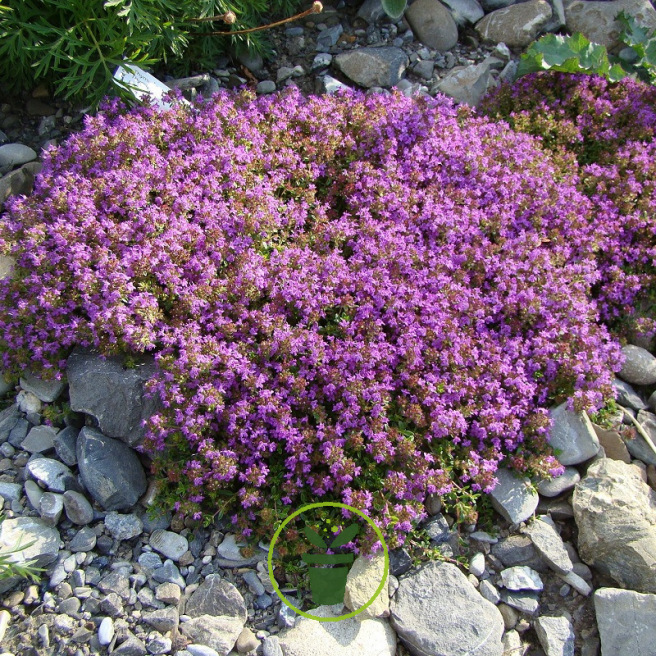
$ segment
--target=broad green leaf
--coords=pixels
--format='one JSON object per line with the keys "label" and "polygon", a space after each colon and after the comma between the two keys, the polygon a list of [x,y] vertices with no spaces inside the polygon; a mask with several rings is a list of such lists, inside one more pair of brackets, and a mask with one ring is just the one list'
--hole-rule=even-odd
{"label": "broad green leaf", "polygon": [[357,524],[352,524],[343,529],[342,531],[333,541],[331,544],[332,549],[340,547],[349,542],[358,534],[359,528]]}
{"label": "broad green leaf", "polygon": [[327,544],[320,535],[309,526],[305,526],[303,530],[310,543],[319,548],[326,549],[329,548]]}
{"label": "broad green leaf", "polygon": [[395,20],[401,17],[405,11],[407,6],[407,0],[381,0],[382,7],[385,12],[391,19]]}

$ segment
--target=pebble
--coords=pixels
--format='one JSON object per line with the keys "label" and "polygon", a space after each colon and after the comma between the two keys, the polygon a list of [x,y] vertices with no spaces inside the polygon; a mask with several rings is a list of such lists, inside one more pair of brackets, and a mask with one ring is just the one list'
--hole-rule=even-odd
{"label": "pebble", "polygon": [[0,644],[4,638],[5,634],[10,622],[11,617],[10,613],[6,610],[0,610]]}
{"label": "pebble", "polygon": [[276,83],[271,80],[265,80],[257,84],[256,90],[258,94],[262,95],[274,93],[276,90]]}
{"label": "pebble", "polygon": [[485,563],[485,558],[484,554],[479,552],[474,555],[471,559],[469,565],[469,569],[470,573],[477,577],[482,576],[485,571],[486,564]]}
{"label": "pebble", "polygon": [[[187,539],[183,536],[167,530],[158,529],[153,531],[150,537],[149,543],[152,548],[165,556],[165,557],[174,561],[179,561],[188,550],[189,546]],[[193,563],[193,557],[190,553],[191,559]],[[190,565],[190,562],[185,563]]]}
{"label": "pebble", "polygon": [[143,525],[140,518],[133,514],[123,514],[113,511],[107,513],[104,520],[105,526],[113,538],[120,541],[129,540],[141,534],[143,530]]}

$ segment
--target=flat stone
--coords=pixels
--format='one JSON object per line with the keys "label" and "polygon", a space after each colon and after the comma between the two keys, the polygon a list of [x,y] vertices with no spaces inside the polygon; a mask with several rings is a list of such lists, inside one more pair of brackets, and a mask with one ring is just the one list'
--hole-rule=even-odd
{"label": "flat stone", "polygon": [[559,462],[564,465],[573,465],[582,463],[592,458],[598,453],[600,445],[593,426],[585,412],[573,412],[567,409],[568,404],[564,403],[549,411],[552,427],[549,438],[549,443],[555,451]]}
{"label": "flat stone", "polygon": [[315,88],[317,93],[324,93],[328,95],[333,95],[339,92],[339,91],[348,89],[349,87],[330,75],[323,75],[316,79]]}
{"label": "flat stone", "polygon": [[76,446],[79,433],[79,429],[69,426],[58,432],[54,438],[54,445],[55,451],[60,460],[69,466],[73,466],[77,464]]}
{"label": "flat stone", "polygon": [[147,652],[146,648],[143,642],[133,635],[130,636],[115,649],[111,653],[112,656],[146,656]]}
{"label": "flat stone", "polygon": [[615,389],[617,396],[617,403],[625,407],[633,409],[637,411],[642,410],[647,408],[647,405],[641,398],[634,388],[628,383],[623,381],[615,376],[613,383],[613,388]]}
{"label": "flat stone", "polygon": [[501,540],[491,548],[491,553],[500,560],[505,567],[510,567],[518,565],[525,565],[530,567],[539,571],[541,562],[541,559],[538,553],[529,537],[524,535],[511,535],[507,538]]}
{"label": "flat stone", "polygon": [[411,27],[418,40],[425,45],[441,52],[449,50],[457,44],[458,38],[458,29],[451,12],[438,0],[417,0],[405,11],[405,18]]}
{"label": "flat stone", "polygon": [[13,501],[19,501],[22,495],[22,487],[19,483],[0,482],[0,495],[4,500]]}
{"label": "flat stone", "polygon": [[[385,562],[384,554],[380,553],[371,558],[360,556],[356,558],[347,576],[347,581],[345,590],[344,605],[352,611],[358,610],[368,602],[375,594],[385,576],[384,566]],[[363,619],[389,616],[389,599],[387,581],[385,580],[383,587],[373,603],[355,617]]]}
{"label": "flat stone", "polygon": [[150,546],[155,550],[174,561],[179,561],[182,556],[188,551],[189,547],[188,541],[185,537],[170,531],[162,530],[159,529],[152,532],[149,541]]}
{"label": "flat stone", "polygon": [[602,654],[613,656],[653,656],[656,642],[656,594],[641,594],[633,591],[610,588],[599,588],[594,595],[594,605],[601,642]]}
{"label": "flat stone", "polygon": [[19,418],[8,434],[8,442],[15,447],[19,447],[25,438],[31,426],[27,419]]}
{"label": "flat stone", "polygon": [[530,538],[536,550],[554,571],[561,574],[566,574],[572,570],[573,564],[561,538],[549,517],[543,516],[536,519],[525,527],[523,530]]}
{"label": "flat stone", "polygon": [[91,527],[84,527],[75,534],[69,545],[69,549],[74,553],[83,552],[88,552],[93,550],[97,541],[97,536]]}
{"label": "flat stone", "polygon": [[122,514],[112,511],[106,514],[104,522],[107,529],[112,537],[117,540],[129,540],[140,535],[143,530],[143,525],[140,518],[133,514]]}
{"label": "flat stone", "polygon": [[447,6],[450,11],[453,18],[458,26],[463,26],[467,24],[474,24],[479,21],[483,17],[485,13],[477,0],[443,0],[443,4]]}
{"label": "flat stone", "polygon": [[[279,634],[279,646],[284,656],[356,656],[394,656],[396,649],[396,636],[387,622],[380,619],[366,619],[359,622],[356,617],[332,622],[321,622],[303,617],[299,617],[294,627]],[[337,617],[344,614],[341,604],[334,606],[322,606],[307,611],[314,616],[324,618]],[[269,654],[276,655],[277,651],[270,651],[271,645],[266,645]]]}
{"label": "flat stone", "polygon": [[575,636],[572,626],[568,620],[564,617],[553,617],[543,616],[536,619],[533,626],[540,642],[545,652],[546,656],[574,656]]}
{"label": "flat stone", "polygon": [[76,478],[68,467],[57,460],[46,458],[36,458],[28,462],[26,466],[26,470],[33,478],[42,483],[52,492],[63,493],[69,490],[79,490],[79,485]]}
{"label": "flat stone", "polygon": [[338,55],[332,60],[337,69],[358,85],[368,88],[373,87],[391,87],[399,82],[408,64],[408,58],[400,48],[390,47],[369,48],[365,47],[343,52]]}
{"label": "flat stone", "polygon": [[175,629],[179,623],[179,612],[174,608],[169,607],[165,608],[143,613],[143,621],[157,630],[163,632],[167,632]]}
{"label": "flat stone", "polygon": [[574,467],[566,467],[564,473],[560,476],[549,479],[545,479],[538,484],[538,492],[543,496],[551,498],[572,490],[576,484],[580,479],[580,474]]}
{"label": "flat stone", "polygon": [[202,615],[180,625],[180,632],[194,642],[205,645],[215,650],[222,656],[227,655],[234,646],[243,628],[243,622],[233,617]]}
{"label": "flat stone", "polygon": [[[196,644],[189,644],[185,649],[187,653],[191,656],[219,656],[219,653],[215,650],[211,648],[204,645]],[[179,656],[181,652],[178,652],[178,656]]]}
{"label": "flat stone", "polygon": [[122,358],[112,357],[103,360],[95,353],[82,349],[75,349],[68,359],[67,364],[71,410],[91,415],[97,420],[100,432],[111,438],[116,438],[134,447],[143,441],[144,433],[142,422],[150,417],[159,405],[155,399],[145,397],[145,385],[155,374],[156,366],[151,358],[145,358],[133,368],[124,368]]}
{"label": "flat stone", "polygon": [[31,148],[22,144],[16,143],[11,143],[0,146],[0,168],[13,167],[21,165],[36,159],[38,154]]}
{"label": "flat stone", "polygon": [[20,380],[21,388],[32,393],[43,402],[50,403],[54,402],[60,396],[66,385],[65,380],[43,380],[33,375],[29,372],[24,372]]}
{"label": "flat stone", "polygon": [[231,617],[245,623],[247,618],[247,610],[243,598],[235,586],[215,573],[206,577],[202,584],[192,594],[185,605],[185,613],[192,617],[198,617],[204,615],[217,615]]}
{"label": "flat stone", "polygon": [[246,566],[246,564],[250,562],[251,558],[246,558],[241,555],[240,549],[242,546],[246,546],[245,543],[237,543],[234,534],[227,534],[217,548],[218,554],[224,559],[232,561],[238,565]]}
{"label": "flat stone", "polygon": [[481,63],[481,64],[464,67],[457,67],[448,72],[437,84],[432,90],[437,91],[450,97],[459,103],[463,103],[475,108],[480,102],[487,89],[490,77],[490,70],[487,64]]}
{"label": "flat stone", "polygon": [[171,560],[167,559],[162,566],[155,570],[152,575],[153,579],[159,583],[164,583],[168,582],[176,584],[182,588],[186,587],[185,581],[176,565]]}
{"label": "flat stone", "polygon": [[604,429],[595,425],[594,430],[607,457],[613,459],[622,461],[627,464],[631,464],[631,456],[624,441],[617,431]]}
{"label": "flat stone", "polygon": [[484,41],[495,43],[503,42],[510,48],[524,48],[535,40],[540,30],[549,20],[552,16],[552,9],[548,2],[541,0],[529,0],[529,1],[494,10],[479,21],[475,27],[477,32]]}
{"label": "flat stone", "polygon": [[500,603],[500,595],[496,587],[491,583],[487,580],[481,580],[479,586],[479,591],[482,596],[487,600],[496,605]]}
{"label": "flat stone", "polygon": [[529,615],[536,615],[539,610],[539,596],[537,592],[525,591],[517,591],[501,590],[501,600],[507,605]]}
{"label": "flat stone", "polygon": [[19,517],[11,519],[5,519],[0,525],[0,550],[4,552],[14,548],[32,543],[32,545],[7,556],[12,562],[23,565],[32,559],[37,567],[44,567],[55,561],[59,552],[60,536],[56,528],[47,525],[43,520],[31,517]]}
{"label": "flat stone", "polygon": [[[635,439],[626,439],[626,445],[628,450],[633,457],[640,460],[646,464],[656,465],[656,452],[639,433],[635,430]],[[637,420],[650,438],[652,443],[656,446],[656,415],[650,412],[644,411],[638,411]]]}
{"label": "flat stone", "polygon": [[257,84],[256,90],[258,94],[262,95],[274,93],[276,90],[276,83],[271,80],[263,80]]}
{"label": "flat stone", "polygon": [[107,510],[127,510],[133,507],[146,490],[147,484],[144,470],[135,452],[122,442],[112,439],[93,429],[86,427],[80,431],[77,442],[77,456],[81,479],[92,497]]}
{"label": "flat stone", "polygon": [[316,50],[326,52],[336,45],[339,38],[344,31],[342,25],[338,23],[337,25],[327,28],[319,33],[316,40]]}
{"label": "flat stone", "polygon": [[54,441],[57,434],[57,430],[50,426],[44,425],[40,425],[31,429],[21,444],[22,449],[31,453],[43,453],[48,451],[54,449]]}
{"label": "flat stone", "polygon": [[647,593],[656,593],[656,493],[643,480],[639,469],[616,460],[600,459],[590,465],[584,478],[577,484],[572,501],[578,532],[579,555],[583,561],[628,588]]}
{"label": "flat stone", "polygon": [[502,468],[496,471],[498,483],[489,495],[493,506],[508,522],[516,524],[527,520],[534,512],[539,501],[539,496],[532,488],[529,481],[516,475],[508,469]]}
{"label": "flat stone", "polygon": [[400,638],[413,653],[428,656],[435,654],[448,654],[454,656],[463,656],[474,652],[479,656],[501,656],[502,650],[501,640],[504,628],[503,619],[496,606],[483,598],[455,565],[432,560],[417,572],[401,580],[397,591],[391,602],[391,623]]}
{"label": "flat stone", "polygon": [[[569,32],[581,32],[591,41],[605,46],[611,50],[618,49],[621,45],[620,34],[623,29],[615,17],[622,11],[634,17],[640,25],[644,26],[648,32],[656,30],[656,11],[648,0],[613,0],[609,2],[588,0],[576,0],[564,3],[566,25]],[[628,382],[638,384],[647,384],[634,379],[633,360],[629,365],[625,364],[619,375]],[[642,373],[638,369],[637,378],[644,380]],[[623,351],[633,345],[623,347]]]}
{"label": "flat stone", "polygon": [[544,585],[538,573],[528,567],[522,566],[515,566],[517,567],[508,568],[502,571],[501,575],[504,586],[510,590],[526,590],[539,591],[543,590]]}
{"label": "flat stone", "polygon": [[86,525],[92,522],[94,517],[93,509],[91,505],[84,495],[75,491],[66,491],[63,496],[63,501],[66,515],[71,522],[78,525]]}

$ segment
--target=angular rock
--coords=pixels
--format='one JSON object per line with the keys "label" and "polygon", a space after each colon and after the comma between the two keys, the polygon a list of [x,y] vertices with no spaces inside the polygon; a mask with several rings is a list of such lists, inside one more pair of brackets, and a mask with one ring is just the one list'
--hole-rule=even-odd
{"label": "angular rock", "polygon": [[435,86],[431,91],[438,91],[452,98],[459,103],[464,103],[473,107],[477,106],[480,102],[487,89],[490,77],[490,70],[487,64],[483,63],[481,64],[464,67],[457,67],[450,71]]}
{"label": "angular rock", "polygon": [[22,449],[31,453],[43,453],[48,451],[54,449],[54,441],[57,434],[57,430],[50,426],[44,425],[40,425],[31,429],[21,444]]}
{"label": "angular rock", "polygon": [[496,606],[483,598],[456,566],[448,563],[433,561],[414,574],[400,581],[398,590],[391,602],[391,624],[401,639],[413,653],[422,656],[431,656],[435,654],[448,654],[454,656],[463,656],[474,652],[479,656],[501,656],[502,650],[501,640],[504,628],[503,619]]}
{"label": "angular rock", "polygon": [[11,143],[0,146],[0,168],[13,167],[21,165],[36,159],[38,154],[31,148],[22,144],[16,143]]}
{"label": "angular rock", "polygon": [[143,530],[143,525],[139,517],[133,514],[121,514],[114,511],[107,513],[104,522],[106,527],[112,537],[116,540],[129,540],[141,534]]}
{"label": "angular rock", "polygon": [[103,360],[97,355],[87,350],[75,349],[68,359],[67,368],[71,408],[77,412],[83,412],[96,418],[101,432],[108,437],[116,438],[134,447],[142,442],[144,434],[142,423],[154,413],[158,405],[156,400],[145,396],[145,383],[154,376],[156,369],[153,360],[145,359],[133,368],[125,369],[121,359],[116,357]]}
{"label": "angular rock", "polygon": [[526,565],[540,572],[541,559],[532,542],[528,536],[522,535],[512,535],[494,544],[491,549],[491,553],[500,560],[505,567],[510,567],[520,565]]}
{"label": "angular rock", "polygon": [[[334,622],[321,622],[300,616],[293,628],[279,634],[279,646],[284,656],[351,656],[394,656],[396,649],[396,636],[386,621],[379,619],[367,619],[359,622],[356,617]],[[338,617],[344,614],[341,604],[334,606],[321,606],[308,611],[311,615],[319,617]],[[276,651],[270,652],[276,655]]]}
{"label": "angular rock", "polygon": [[143,620],[149,625],[161,632],[167,632],[175,629],[179,623],[179,613],[175,608],[167,607],[143,614]]}
{"label": "angular rock", "polygon": [[216,650],[222,656],[226,656],[234,646],[243,628],[243,622],[233,617],[202,615],[180,625],[180,632],[194,642],[204,645]]}
{"label": "angular rock", "polygon": [[328,52],[331,47],[335,46],[339,38],[344,31],[342,25],[338,23],[338,24],[332,27],[322,30],[317,37],[316,42],[316,51]]}
{"label": "angular rock", "polygon": [[594,595],[594,603],[603,656],[653,656],[656,643],[656,594],[641,594],[633,591],[610,588],[599,588]]}
{"label": "angular rock", "polygon": [[642,410],[648,407],[631,385],[616,377],[613,381],[613,386],[617,394],[617,403],[625,407],[633,409],[637,411]]}
{"label": "angular rock", "polygon": [[[636,435],[634,439],[626,439],[626,445],[628,450],[633,457],[640,460],[646,464],[656,465],[656,452],[639,433],[635,431]],[[651,439],[652,444],[656,445],[656,415],[645,410],[638,412],[637,420],[647,434]]]}
{"label": "angular rock", "polygon": [[379,21],[386,15],[381,3],[380,0],[365,0],[357,12],[357,17],[363,19],[369,24],[373,24]]}
{"label": "angular rock", "polygon": [[35,376],[28,372],[24,372],[20,380],[21,388],[34,394],[43,402],[50,403],[55,401],[61,394],[67,382],[61,380],[43,380]]}
{"label": "angular rock", "polygon": [[11,561],[21,565],[33,559],[35,566],[44,567],[56,560],[59,551],[60,535],[56,528],[47,525],[43,520],[31,517],[19,517],[12,519],[5,519],[0,525],[0,551],[4,552],[33,543],[32,545],[8,556]]}
{"label": "angular rock", "polygon": [[595,425],[594,430],[607,457],[613,459],[622,461],[628,464],[631,464],[631,457],[624,441],[617,431],[603,429]]}
{"label": "angular rock", "polygon": [[504,635],[503,642],[504,656],[524,656],[528,647],[523,646],[521,638],[518,632],[514,630],[509,630]]}
{"label": "angular rock", "polygon": [[553,617],[543,616],[536,619],[534,623],[534,628],[540,642],[547,656],[574,656],[575,636],[572,626],[568,620],[564,617]]}
{"label": "angular rock", "polygon": [[499,604],[500,600],[500,595],[498,591],[495,586],[491,584],[488,580],[480,580],[479,590],[480,594],[486,599],[495,605]]}
{"label": "angular rock", "polygon": [[548,516],[544,516],[538,518],[526,526],[522,531],[529,536],[535,548],[542,557],[555,572],[565,575],[572,570],[573,564],[561,538]]}
{"label": "angular rock", "polygon": [[152,574],[152,578],[159,583],[164,583],[168,582],[176,584],[182,588],[186,587],[185,581],[176,565],[171,560],[167,559],[162,566],[157,568]]}
{"label": "angular rock", "polygon": [[648,593],[656,593],[656,492],[643,482],[640,471],[635,467],[612,459],[600,459],[589,467],[586,475],[576,487],[572,501],[579,534],[578,538],[579,554],[582,560],[627,588]]}
{"label": "angular rock", "polygon": [[522,48],[527,46],[535,40],[540,30],[549,20],[552,16],[551,5],[543,0],[529,0],[528,2],[524,2],[496,10],[482,18],[475,26],[476,30],[482,39],[489,42],[498,43],[502,42],[511,47]]}
{"label": "angular rock", "polygon": [[526,590],[539,591],[543,590],[544,585],[538,573],[528,567],[522,566],[518,566],[506,569],[501,572],[503,584],[508,590]]}
{"label": "angular rock", "polygon": [[70,550],[74,553],[83,552],[88,552],[93,550],[97,541],[97,536],[91,527],[84,527],[78,531],[71,541],[69,545]]}
{"label": "angular rock", "polygon": [[133,635],[130,635],[115,649],[111,652],[112,656],[146,656],[147,652],[146,648],[143,642]]}
{"label": "angular rock", "polygon": [[504,603],[512,608],[516,609],[523,613],[530,615],[536,615],[539,610],[539,595],[537,592],[525,591],[517,591],[501,590],[501,598]]}
{"label": "angular rock", "polygon": [[481,6],[477,0],[443,0],[443,4],[447,6],[451,13],[457,25],[462,26],[468,23],[473,25],[484,16],[484,12]]}
{"label": "angular rock", "polygon": [[599,452],[599,442],[592,424],[585,412],[578,413],[567,410],[567,404],[564,403],[549,411],[552,427],[549,438],[549,443],[555,451],[559,462],[564,465],[575,465],[586,461],[594,457]]}
{"label": "angular rock", "polygon": [[246,622],[247,616],[247,610],[242,596],[234,585],[223,579],[217,574],[213,574],[206,577],[202,584],[192,594],[185,605],[185,613],[192,617],[198,617],[204,615],[217,615],[238,619],[242,624]]}
{"label": "angular rock", "polygon": [[[360,556],[356,559],[347,576],[344,603],[347,608],[352,611],[360,609],[365,604],[374,596],[384,576],[384,555],[380,553],[371,558]],[[368,618],[385,617],[389,616],[389,599],[387,581],[385,579],[385,584],[373,603],[355,617],[361,621]]]}
{"label": "angular rock", "polygon": [[526,520],[534,513],[539,501],[539,496],[532,488],[528,479],[523,479],[507,469],[503,468],[496,471],[496,476],[499,482],[490,494],[492,504],[496,511],[509,522],[517,524]]}
{"label": "angular rock", "polygon": [[22,488],[20,484],[16,483],[0,482],[0,495],[4,500],[13,501],[19,501],[22,495]]}
{"label": "angular rock", "polygon": [[[648,0],[615,0],[609,1],[576,0],[564,3],[566,25],[569,32],[581,32],[591,41],[604,45],[611,50],[621,47],[619,36],[622,29],[616,17],[622,11],[636,18],[639,24],[643,25],[649,31],[656,29],[656,11]],[[619,375],[628,382],[638,384],[650,384],[629,379],[634,376],[630,373],[625,374],[624,367]],[[641,348],[631,345],[623,347],[623,352],[628,348]]]}
{"label": "angular rock", "polygon": [[52,492],[63,493],[68,490],[80,490],[79,485],[76,478],[67,466],[56,460],[48,458],[37,458],[28,462],[26,466],[26,471],[35,479],[41,482]]}
{"label": "angular rock", "polygon": [[42,402],[33,393],[21,390],[16,397],[16,401],[20,410],[27,415],[40,413],[42,408]]}
{"label": "angular rock", "polygon": [[27,419],[19,418],[8,433],[8,443],[15,447],[19,447],[25,438],[31,426]]}
{"label": "angular rock", "polygon": [[41,517],[46,524],[53,527],[57,525],[64,509],[63,496],[59,494],[55,494],[50,492],[46,492],[41,496],[39,510]]}
{"label": "angular rock", "polygon": [[72,466],[77,464],[76,447],[79,430],[73,426],[69,426],[56,434],[54,438],[54,447],[58,457],[68,466]]}
{"label": "angular rock", "polygon": [[458,40],[458,31],[456,23],[450,11],[438,0],[417,0],[406,10],[405,18],[418,39],[425,45],[439,51],[447,51],[454,47]]}
{"label": "angular rock", "polygon": [[560,476],[541,481],[538,485],[538,490],[539,494],[550,498],[555,497],[574,488],[580,479],[580,475],[576,469],[572,467],[566,467],[564,473]]}
{"label": "angular rock", "polygon": [[383,47],[375,48],[365,47],[343,52],[338,55],[332,60],[337,69],[358,85],[365,87],[391,87],[399,82],[408,64],[408,58],[400,48],[390,47]]}
{"label": "angular rock", "polygon": [[93,429],[86,427],[80,431],[77,442],[77,456],[81,479],[92,497],[107,510],[126,510],[132,508],[146,490],[147,484],[144,470],[135,452],[122,442],[112,439]]}
{"label": "angular rock", "polygon": [[149,543],[152,548],[165,556],[165,557],[177,562],[189,548],[188,540],[185,537],[170,531],[158,529],[152,532]]}
{"label": "angular rock", "polygon": [[71,522],[78,525],[85,525],[93,522],[93,510],[91,505],[84,495],[75,491],[66,491],[63,496],[63,501],[66,515]]}
{"label": "angular rock", "polygon": [[450,535],[450,527],[445,517],[440,513],[429,519],[423,526],[426,533],[432,542],[436,544],[440,544],[448,540]]}
{"label": "angular rock", "polygon": [[[22,166],[20,169],[15,170],[0,178],[0,209],[10,196],[19,195],[28,195],[32,192],[34,184],[34,178],[41,165],[37,162],[32,162]],[[0,274],[0,278],[6,277]]]}

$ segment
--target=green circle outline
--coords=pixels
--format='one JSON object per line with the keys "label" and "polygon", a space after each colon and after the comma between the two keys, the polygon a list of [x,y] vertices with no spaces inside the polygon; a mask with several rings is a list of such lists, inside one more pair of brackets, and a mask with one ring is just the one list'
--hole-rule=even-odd
{"label": "green circle outline", "polygon": [[[274,534],[269,547],[267,561],[269,576],[275,592],[282,602],[291,608],[298,614],[309,619],[321,622],[334,622],[352,618],[360,613],[372,604],[381,593],[389,574],[389,555],[387,546],[381,531],[375,524],[372,519],[359,510],[349,505],[337,502],[312,503],[302,507],[287,517]],[[357,610],[347,614],[329,618],[314,616],[299,609],[289,602],[280,590],[273,574],[272,562],[274,546],[285,526],[293,519],[305,511],[320,507],[331,507],[344,508],[360,516],[373,528],[383,547],[384,553],[384,570],[381,582],[371,598],[361,607]]]}

